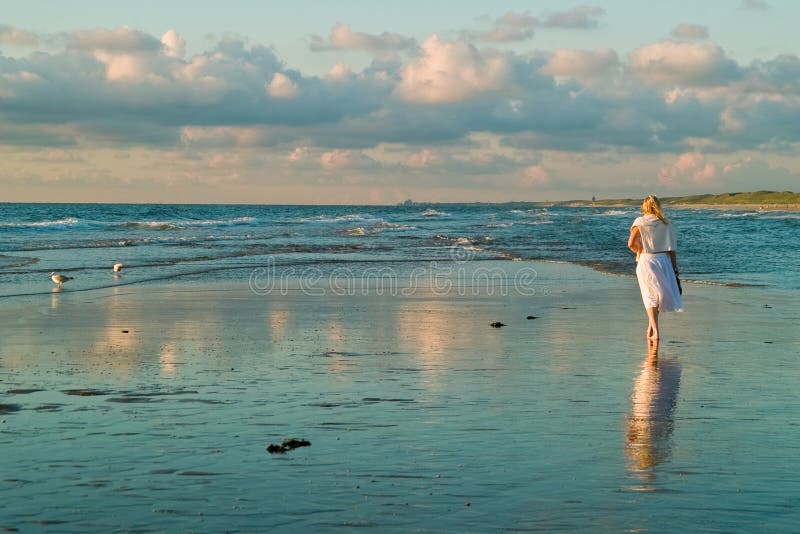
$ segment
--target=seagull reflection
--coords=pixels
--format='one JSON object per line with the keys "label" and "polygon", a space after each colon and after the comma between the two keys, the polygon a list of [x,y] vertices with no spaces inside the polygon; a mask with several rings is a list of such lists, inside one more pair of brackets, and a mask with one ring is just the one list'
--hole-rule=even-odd
{"label": "seagull reflection", "polygon": [[[626,451],[629,462],[629,470],[643,481],[651,481],[655,478],[654,467],[668,459],[671,451],[671,437],[674,425],[674,412],[681,374],[681,365],[676,359],[658,359],[658,342],[650,344],[647,357],[635,382],[632,397],[632,411],[628,421]],[[644,491],[649,488],[637,488]]]}
{"label": "seagull reflection", "polygon": [[63,291],[63,288],[53,287],[51,294],[51,309],[55,310],[59,307],[60,303],[60,297],[59,293]]}

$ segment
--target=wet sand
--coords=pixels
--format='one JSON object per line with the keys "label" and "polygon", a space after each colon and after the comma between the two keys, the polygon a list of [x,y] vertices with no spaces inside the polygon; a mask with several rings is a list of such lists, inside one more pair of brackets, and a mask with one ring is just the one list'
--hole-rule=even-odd
{"label": "wet sand", "polygon": [[[767,290],[689,285],[685,289],[686,313],[664,315],[659,353],[651,354],[644,339],[646,323],[635,279],[601,274],[577,265],[498,261],[510,281],[519,269],[536,268],[533,294],[469,289],[391,294],[369,291],[343,296],[320,290],[312,295],[293,289],[257,294],[242,285],[147,285],[1,301],[0,311],[0,528],[65,532],[108,531],[333,531],[360,527],[383,532],[483,532],[493,530],[707,532],[793,531],[800,520],[800,479],[794,466],[800,440],[800,405],[795,398],[800,369],[797,295]],[[267,447],[292,436],[312,444],[281,454],[268,454]]]}

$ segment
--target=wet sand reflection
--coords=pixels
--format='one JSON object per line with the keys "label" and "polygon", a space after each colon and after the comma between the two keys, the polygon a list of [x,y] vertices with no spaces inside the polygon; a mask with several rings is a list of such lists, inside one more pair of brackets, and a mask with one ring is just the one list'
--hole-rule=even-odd
{"label": "wet sand reflection", "polygon": [[[626,450],[629,471],[644,483],[655,481],[655,467],[668,460],[671,452],[671,438],[674,426],[674,412],[681,375],[681,363],[674,359],[659,359],[658,343],[649,345],[648,355],[635,382],[632,397],[632,407],[627,426]],[[634,489],[645,491],[652,489],[645,486]]]}

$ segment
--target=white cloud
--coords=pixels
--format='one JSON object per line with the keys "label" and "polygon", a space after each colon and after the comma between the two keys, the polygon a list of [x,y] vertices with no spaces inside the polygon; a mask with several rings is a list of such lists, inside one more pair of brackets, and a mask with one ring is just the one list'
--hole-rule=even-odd
{"label": "white cloud", "polygon": [[342,62],[337,62],[328,72],[325,76],[327,80],[328,79],[334,81],[345,81],[351,79],[354,75],[349,66]]}
{"label": "white cloud", "polygon": [[308,147],[304,146],[298,146],[293,149],[289,156],[289,160],[293,162],[298,162],[303,161],[306,157],[309,151]]}
{"label": "white cloud", "polygon": [[291,99],[296,97],[298,93],[298,88],[297,84],[284,74],[280,73],[275,73],[271,81],[267,84],[265,86],[267,93],[272,97],[278,99]]}
{"label": "white cloud", "polygon": [[437,103],[458,102],[483,93],[498,91],[508,87],[510,76],[508,57],[495,52],[482,52],[464,41],[443,41],[435,35],[423,42],[419,57],[415,62],[405,65],[400,72],[401,81],[396,89],[400,97],[411,102]]}
{"label": "white cloud", "polygon": [[657,85],[680,85],[701,86],[721,84],[733,80],[737,75],[737,67],[734,61],[727,58],[724,52],[717,44],[710,42],[693,43],[673,41],[664,41],[642,47],[630,53],[628,57],[630,67],[637,76],[646,82]]}
{"label": "white cloud", "polygon": [[672,36],[681,39],[706,39],[710,36],[707,27],[701,25],[688,23],[681,23],[674,28],[671,33]]}
{"label": "white cloud", "polygon": [[161,41],[165,55],[175,58],[184,58],[186,51],[186,42],[174,29],[168,31],[161,36]]}
{"label": "white cloud", "polygon": [[382,56],[392,52],[415,49],[416,41],[412,38],[403,36],[399,34],[386,32],[376,35],[352,31],[348,25],[339,23],[333,27],[327,40],[317,35],[312,37],[311,51],[352,50],[363,50],[376,55]]}
{"label": "white cloud", "polygon": [[702,154],[695,152],[688,152],[680,155],[676,161],[669,165],[662,167],[658,175],[660,183],[666,186],[671,187],[687,184],[702,184],[706,185],[715,181],[717,177],[717,169],[715,165],[706,162]]}
{"label": "white cloud", "polygon": [[579,29],[590,29],[599,27],[599,18],[605,14],[604,8],[582,5],[566,11],[553,13],[545,18],[543,25],[547,27],[556,28]]}
{"label": "white cloud", "polygon": [[580,79],[601,76],[619,64],[617,53],[608,48],[603,48],[592,51],[565,49],[556,50],[545,65],[540,71],[555,76],[572,77]]}

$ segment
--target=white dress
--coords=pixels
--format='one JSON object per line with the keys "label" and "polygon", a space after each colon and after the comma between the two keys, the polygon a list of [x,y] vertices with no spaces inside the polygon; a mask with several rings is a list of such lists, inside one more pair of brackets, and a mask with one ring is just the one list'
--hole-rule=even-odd
{"label": "white dress", "polygon": [[654,215],[648,214],[636,219],[631,225],[639,228],[642,245],[642,251],[637,258],[636,274],[645,308],[656,308],[661,312],[683,311],[683,302],[669,255],[664,251],[676,251],[676,237],[673,224],[665,224]]}

